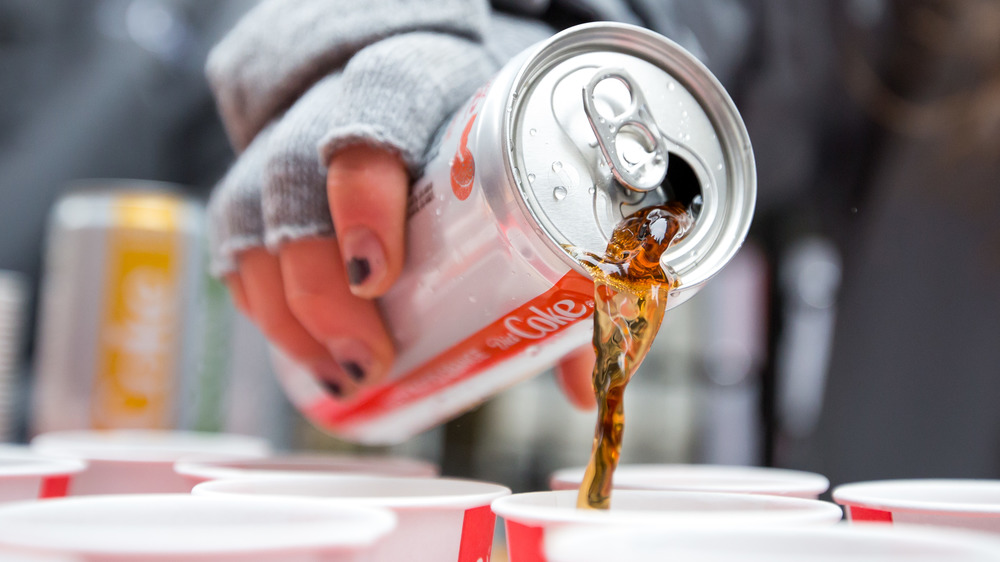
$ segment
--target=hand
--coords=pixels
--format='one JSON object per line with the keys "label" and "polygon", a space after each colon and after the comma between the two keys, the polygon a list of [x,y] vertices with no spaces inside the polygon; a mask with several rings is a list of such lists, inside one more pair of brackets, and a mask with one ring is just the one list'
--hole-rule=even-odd
{"label": "hand", "polygon": [[[212,195],[213,270],[225,278],[238,308],[250,317],[273,343],[314,373],[332,394],[347,398],[362,386],[382,381],[395,360],[391,340],[373,299],[387,292],[403,267],[405,206],[410,172],[420,167],[423,152],[437,126],[512,54],[552,32],[544,26],[508,17],[492,17],[485,39],[486,2],[460,2],[442,7],[434,1],[414,12],[422,25],[439,31],[393,34],[375,24],[368,9],[348,11],[343,18],[320,17],[327,4],[266,2],[256,9],[214,51],[207,70],[231,139],[241,155]],[[309,86],[320,69],[334,72]]]}
{"label": "hand", "polygon": [[329,210],[336,227],[336,237],[312,237],[283,242],[276,255],[263,248],[252,248],[238,254],[238,271],[225,277],[238,307],[256,323],[270,340],[294,358],[310,367],[331,393],[346,397],[352,395],[360,385],[378,383],[391,368],[394,358],[392,342],[372,299],[384,294],[399,275],[403,263],[405,206],[409,180],[403,161],[390,150],[363,145],[356,145],[340,150],[332,160],[326,175]]}
{"label": "hand", "polygon": [[[238,308],[255,322],[272,341],[296,359],[308,365],[333,394],[347,397],[360,386],[381,381],[392,365],[394,352],[388,332],[371,300],[385,293],[400,273],[404,259],[404,214],[408,181],[404,164],[391,151],[360,145],[341,151],[332,161],[327,174],[327,192],[331,214],[337,227],[337,238],[311,238],[286,242],[275,256],[263,248],[252,248],[240,254],[238,270],[225,278]],[[588,344],[562,360],[555,370],[556,378],[572,406],[582,409],[593,409],[595,402],[591,379],[594,362],[593,348]]]}

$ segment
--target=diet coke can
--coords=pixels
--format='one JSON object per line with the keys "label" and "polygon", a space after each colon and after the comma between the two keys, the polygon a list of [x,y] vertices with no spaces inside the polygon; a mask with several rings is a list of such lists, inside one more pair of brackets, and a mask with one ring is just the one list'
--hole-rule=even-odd
{"label": "diet coke can", "polygon": [[185,394],[198,375],[202,332],[201,311],[205,304],[201,294],[205,278],[203,245],[204,205],[181,194],[178,185],[136,180],[95,180],[77,183],[55,204],[50,215],[36,350],[31,427],[33,433],[72,429],[103,429],[122,428],[167,429],[181,427],[185,409],[193,402]]}
{"label": "diet coke can", "polygon": [[581,250],[603,255],[613,229],[623,218],[647,206],[680,200],[695,218],[686,236],[662,255],[661,264],[678,283],[669,303],[673,307],[690,297],[731,259],[746,237],[755,204],[756,178],[751,146],[743,121],[726,91],[703,64],[673,42],[646,29],[621,24],[601,23],[573,27],[531,48],[511,61],[443,126],[429,150],[425,172],[412,186],[408,206],[407,260],[401,279],[378,303],[397,346],[397,363],[386,381],[345,402],[328,395],[306,370],[276,353],[279,376],[292,401],[316,425],[340,437],[368,444],[397,443],[467,410],[514,383],[538,373],[591,339],[594,289],[586,270],[571,257]]}

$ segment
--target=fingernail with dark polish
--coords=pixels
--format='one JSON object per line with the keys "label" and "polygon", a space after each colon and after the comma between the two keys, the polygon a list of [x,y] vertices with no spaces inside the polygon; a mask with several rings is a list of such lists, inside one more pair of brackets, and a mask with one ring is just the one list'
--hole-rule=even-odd
{"label": "fingernail with dark polish", "polygon": [[349,283],[352,288],[371,287],[377,287],[385,275],[387,270],[386,253],[378,237],[370,229],[363,227],[356,227],[339,236],[339,242],[346,261],[346,271]]}
{"label": "fingernail with dark polish", "polygon": [[342,368],[354,381],[359,383],[363,381],[365,377],[365,372],[363,367],[358,363],[353,361],[349,361],[342,364]]}
{"label": "fingernail with dark polish", "polygon": [[327,392],[338,398],[343,396],[343,390],[340,384],[336,382],[328,380],[322,379],[321,378],[320,382]]}
{"label": "fingernail with dark polish", "polygon": [[368,260],[363,258],[351,258],[346,265],[347,272],[349,283],[352,285],[361,285],[370,276],[371,270]]}
{"label": "fingernail with dark polish", "polygon": [[340,370],[348,376],[354,382],[360,384],[364,382],[370,382],[378,366],[374,356],[368,345],[359,340],[351,338],[334,339],[327,342],[327,348],[332,356],[337,360]]}

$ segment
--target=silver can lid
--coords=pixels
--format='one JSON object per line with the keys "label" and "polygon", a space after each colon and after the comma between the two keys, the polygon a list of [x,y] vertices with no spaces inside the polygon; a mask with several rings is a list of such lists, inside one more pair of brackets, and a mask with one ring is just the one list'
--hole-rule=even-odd
{"label": "silver can lid", "polygon": [[624,24],[600,23],[572,27],[542,44],[519,70],[508,102],[504,128],[505,157],[527,208],[548,238],[572,261],[567,247],[603,255],[615,225],[639,209],[673,200],[683,201],[696,217],[686,236],[662,255],[661,264],[679,283],[679,290],[699,286],[719,271],[739,249],[749,229],[755,204],[756,178],[752,149],[743,121],[726,91],[705,66],[677,44],[649,30]]}

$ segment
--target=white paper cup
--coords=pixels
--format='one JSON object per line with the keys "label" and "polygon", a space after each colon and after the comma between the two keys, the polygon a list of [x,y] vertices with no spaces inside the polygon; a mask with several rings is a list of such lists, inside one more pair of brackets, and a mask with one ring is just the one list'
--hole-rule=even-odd
{"label": "white paper cup", "polygon": [[366,455],[294,454],[285,454],[255,459],[195,460],[178,461],[175,465],[175,471],[189,479],[192,485],[212,480],[267,476],[286,476],[331,473],[351,475],[410,477],[436,477],[439,469],[432,463],[423,460],[401,457]]}
{"label": "white paper cup", "polygon": [[74,479],[71,494],[78,495],[135,493],[168,493],[189,492],[193,483],[174,471],[174,464],[181,459],[211,456],[213,458],[250,458],[266,456],[271,450],[266,441],[254,437],[229,434],[147,430],[82,430],[44,433],[34,438],[31,443],[32,451],[47,456],[87,460],[88,468]]}
{"label": "white paper cup", "polygon": [[49,553],[42,553],[32,549],[0,547],[0,561],[5,562],[84,562],[82,558],[72,556]]}
{"label": "white paper cup", "polygon": [[30,548],[78,557],[90,562],[116,561],[223,560],[228,562],[321,560],[335,562],[363,560],[372,547],[393,528],[395,519],[391,511],[313,501],[275,498],[198,497],[187,494],[134,494],[65,498],[41,502],[10,504],[0,507],[0,547]]}
{"label": "white paper cup", "polygon": [[734,562],[1000,562],[1000,542],[982,534],[940,529],[922,531],[836,525],[827,527],[747,529],[685,529],[644,526],[627,528],[621,527],[602,529],[567,527],[555,531],[546,539],[545,550],[549,562],[660,562],[667,561]]}
{"label": "white paper cup", "polygon": [[397,529],[377,547],[373,559],[384,562],[404,560],[410,562],[473,562],[490,560],[496,518],[490,508],[490,503],[497,498],[511,494],[509,489],[497,484],[458,479],[404,478],[321,475],[310,476],[302,475],[295,477],[266,477],[206,482],[195,487],[193,493],[197,495],[265,495],[269,496],[323,498],[334,503],[346,503],[387,508],[395,512],[398,522]]}
{"label": "white paper cup", "polygon": [[833,493],[834,500],[844,506],[849,520],[855,522],[878,522],[899,525],[918,524],[965,528],[1000,533],[1000,480],[926,479],[909,480],[888,480],[848,484],[837,487]]}
{"label": "white paper cup", "polygon": [[[720,492],[763,494],[816,499],[829,488],[829,479],[819,474],[793,470],[762,467],[670,464],[628,465],[618,465],[614,475],[614,489]],[[550,489],[555,490],[578,489],[583,478],[585,467],[558,470],[550,476]]]}
{"label": "white paper cup", "polygon": [[87,465],[83,461],[72,459],[58,459],[45,457],[26,450],[5,447],[0,449],[0,503],[65,496],[75,476],[84,471]]}
{"label": "white paper cup", "polygon": [[567,490],[516,494],[495,500],[492,505],[493,512],[505,521],[509,562],[545,562],[542,545],[546,535],[553,530],[572,524],[599,527],[611,525],[642,525],[681,526],[719,528],[734,526],[750,526],[754,527],[832,525],[842,519],[841,509],[834,504],[817,500],[762,495],[734,494],[714,492],[691,492],[628,490],[615,490],[609,510],[588,510],[576,508],[577,492]]}

